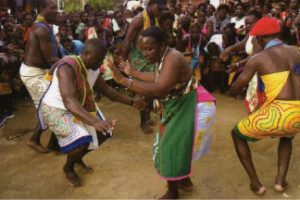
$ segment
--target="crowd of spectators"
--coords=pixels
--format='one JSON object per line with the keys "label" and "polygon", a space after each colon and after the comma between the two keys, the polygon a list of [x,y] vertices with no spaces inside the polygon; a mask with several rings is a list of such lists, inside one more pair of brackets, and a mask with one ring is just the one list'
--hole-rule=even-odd
{"label": "crowd of spectators", "polygon": [[[257,18],[264,16],[271,16],[277,18],[282,27],[281,38],[285,43],[300,47],[300,29],[299,4],[298,0],[285,0],[281,1],[271,0],[253,0],[243,1],[237,0],[222,4],[216,8],[207,0],[200,0],[198,5],[191,4],[181,5],[169,1],[168,6],[159,18],[159,25],[167,31],[169,36],[169,45],[181,51],[194,70],[195,75],[201,84],[212,93],[218,89],[225,94],[235,76],[227,73],[227,66],[246,57],[245,51],[231,53],[229,59],[225,62],[220,59],[220,55],[226,48],[242,41],[247,35],[247,27],[250,23],[246,16],[251,15]],[[129,26],[135,16],[143,12],[144,8],[140,7],[130,10],[107,10],[95,9],[86,4],[83,11],[67,13],[59,12],[56,23],[52,25],[59,49],[59,56],[74,55],[80,54],[86,40],[97,37],[109,49],[107,59],[113,59],[117,64],[124,39]],[[19,12],[11,12],[5,7],[0,9],[0,126],[6,120],[13,116],[13,105],[17,99],[29,97],[25,88],[19,78],[19,70],[30,31],[37,15],[35,9],[23,10],[21,17]],[[106,81],[113,82],[111,74],[103,62],[103,75]]]}

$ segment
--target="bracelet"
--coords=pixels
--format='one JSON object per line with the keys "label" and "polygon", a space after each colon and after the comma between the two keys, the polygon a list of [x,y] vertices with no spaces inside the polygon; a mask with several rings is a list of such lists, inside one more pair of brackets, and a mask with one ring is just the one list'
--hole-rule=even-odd
{"label": "bracelet", "polygon": [[128,87],[126,88],[131,89],[133,85],[133,79],[129,78],[128,81],[129,81],[128,86]]}

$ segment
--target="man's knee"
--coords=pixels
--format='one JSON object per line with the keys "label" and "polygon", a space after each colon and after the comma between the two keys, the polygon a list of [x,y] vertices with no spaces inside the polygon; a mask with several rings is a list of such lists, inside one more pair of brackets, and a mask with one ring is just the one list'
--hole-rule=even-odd
{"label": "man's knee", "polygon": [[73,155],[81,154],[81,153],[86,151],[88,148],[89,144],[83,144],[79,146],[74,149],[68,153],[68,155],[72,155],[75,154]]}
{"label": "man's knee", "polygon": [[84,144],[80,146],[79,147],[80,150],[85,150],[83,151],[87,150],[90,144]]}
{"label": "man's knee", "polygon": [[231,135],[233,139],[236,139],[238,137],[238,133],[236,129],[237,128],[233,128],[231,132]]}
{"label": "man's knee", "polygon": [[232,129],[231,134],[232,138],[234,142],[242,141],[247,143],[248,141],[246,138],[242,137],[242,136],[239,132],[237,128],[238,127],[236,127]]}

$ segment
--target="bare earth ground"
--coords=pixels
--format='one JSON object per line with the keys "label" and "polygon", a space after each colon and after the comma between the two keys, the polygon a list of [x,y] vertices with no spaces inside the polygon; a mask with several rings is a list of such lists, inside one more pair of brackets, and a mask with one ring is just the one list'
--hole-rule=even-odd
{"label": "bare earth ground", "polygon": [[[130,107],[116,103],[112,103],[105,98],[99,104],[108,119],[118,119],[118,124],[115,130],[113,139],[105,143],[97,150],[89,154],[84,160],[95,169],[94,174],[85,174],[79,170],[79,174],[86,183],[84,187],[74,189],[68,184],[61,169],[67,157],[61,155],[49,154],[38,154],[29,148],[26,143],[36,122],[32,103],[28,101],[20,103],[17,107],[16,116],[0,129],[0,198],[33,198],[37,199],[48,198],[80,198],[141,199],[151,199],[160,197],[166,191],[166,183],[160,179],[154,168],[152,160],[152,143],[153,135],[144,135],[139,127],[139,116],[137,111]],[[254,195],[249,189],[249,180],[235,154],[230,134],[231,129],[246,113],[241,101],[216,94],[217,100],[217,121],[213,134],[213,144],[210,154],[193,164],[193,181],[195,185],[195,191],[191,193],[181,193],[181,198],[196,199],[246,199],[253,199],[260,198],[273,199],[288,198],[293,199],[300,198],[300,158],[300,140],[299,136],[294,139],[294,147],[288,177],[290,187],[283,195],[272,190],[277,168],[277,139],[267,139],[251,145],[254,160],[257,167],[257,171],[263,183],[268,189],[266,194],[262,197]],[[49,133],[43,135],[43,145],[48,141]]]}

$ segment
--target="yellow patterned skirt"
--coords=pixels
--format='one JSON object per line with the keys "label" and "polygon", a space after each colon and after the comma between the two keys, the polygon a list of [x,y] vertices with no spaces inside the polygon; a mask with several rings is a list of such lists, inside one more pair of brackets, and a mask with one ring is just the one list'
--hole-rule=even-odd
{"label": "yellow patterned skirt", "polygon": [[268,137],[292,137],[298,133],[300,133],[300,101],[291,101],[275,100],[267,105],[262,107],[258,110],[242,120],[235,128],[235,132],[241,137],[249,141],[256,141]]}

